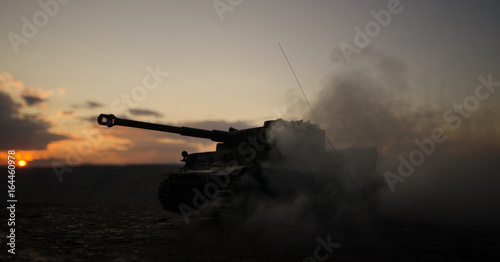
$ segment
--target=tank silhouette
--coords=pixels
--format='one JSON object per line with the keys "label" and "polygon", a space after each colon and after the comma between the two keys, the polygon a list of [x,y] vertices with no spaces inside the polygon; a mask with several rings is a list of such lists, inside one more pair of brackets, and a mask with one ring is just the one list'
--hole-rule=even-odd
{"label": "tank silhouette", "polygon": [[[317,124],[301,121],[286,121],[281,119],[265,121],[262,127],[256,127],[238,130],[231,127],[228,131],[199,129],[188,127],[180,127],[150,123],[118,118],[111,114],[100,114],[97,123],[110,127],[117,125],[179,134],[183,136],[197,137],[218,142],[214,152],[189,153],[181,152],[184,167],[164,173],[165,177],[158,190],[158,197],[164,209],[180,214],[185,218],[202,212],[231,213],[246,212],[248,197],[257,195],[276,198],[286,198],[289,193],[295,191],[297,186],[302,185],[306,188],[314,188],[317,183],[333,183],[340,192],[337,196],[353,194],[360,195],[368,195],[379,187],[379,181],[366,175],[374,173],[377,153],[375,148],[359,149],[350,149],[327,151],[325,147],[325,132]],[[346,187],[340,183],[347,175],[351,184],[357,184],[356,190],[341,190]],[[318,182],[318,177],[324,180]]]}

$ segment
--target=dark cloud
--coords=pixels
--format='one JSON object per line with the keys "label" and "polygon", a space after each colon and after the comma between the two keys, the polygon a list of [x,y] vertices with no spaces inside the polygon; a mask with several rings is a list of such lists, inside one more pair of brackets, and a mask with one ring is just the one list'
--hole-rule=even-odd
{"label": "dark cloud", "polygon": [[86,101],[85,103],[80,105],[79,104],[75,104],[71,106],[74,108],[84,108],[91,109],[103,107],[103,105],[99,103],[91,101]]}
{"label": "dark cloud", "polygon": [[6,94],[2,92],[0,92],[0,117],[2,120],[12,116],[12,115],[17,114],[18,108],[19,110],[20,105],[16,103]]}
{"label": "dark cloud", "polygon": [[49,123],[36,117],[38,116],[28,115],[21,116],[19,113],[19,105],[14,102],[10,96],[0,91],[0,121],[2,124],[2,128],[0,128],[0,150],[7,150],[15,149],[22,150],[39,150],[46,149],[46,147],[50,142],[60,140],[68,138],[62,135],[52,134],[47,130],[51,127]]}
{"label": "dark cloud", "polygon": [[161,113],[150,110],[144,109],[129,109],[129,112],[134,115],[147,116],[154,116],[159,117],[164,116]]}
{"label": "dark cloud", "polygon": [[93,116],[85,116],[87,117],[81,116],[77,118],[79,119],[86,122],[88,121],[89,122],[92,124],[97,124],[97,116],[91,115]]}
{"label": "dark cloud", "polygon": [[87,101],[87,107],[90,108],[95,108],[102,107],[102,105],[98,103],[90,101]]}
{"label": "dark cloud", "polygon": [[28,106],[32,106],[35,105],[40,104],[46,101],[46,100],[40,97],[35,96],[31,95],[22,95],[23,100],[24,99]]}

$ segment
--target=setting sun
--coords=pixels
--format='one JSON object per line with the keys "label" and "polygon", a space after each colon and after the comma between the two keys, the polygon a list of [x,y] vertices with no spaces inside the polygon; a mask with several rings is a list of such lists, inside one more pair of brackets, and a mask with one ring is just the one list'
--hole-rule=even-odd
{"label": "setting sun", "polygon": [[22,167],[26,165],[28,163],[26,161],[22,160],[21,159],[18,163],[18,165]]}

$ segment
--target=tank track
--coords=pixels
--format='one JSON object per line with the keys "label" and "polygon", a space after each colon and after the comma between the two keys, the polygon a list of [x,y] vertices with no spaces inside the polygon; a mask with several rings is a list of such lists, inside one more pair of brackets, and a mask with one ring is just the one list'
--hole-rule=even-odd
{"label": "tank track", "polygon": [[177,202],[173,195],[173,193],[170,189],[169,175],[167,175],[165,179],[162,181],[158,190],[158,198],[163,208],[171,212],[179,213],[179,211],[178,207],[181,202],[177,199]]}
{"label": "tank track", "polygon": [[219,190],[218,194],[214,197],[213,202],[214,207],[216,212],[220,215],[227,215],[233,213],[234,211],[233,201],[236,195],[236,191],[235,189],[236,187],[234,183],[230,182],[226,187],[219,189]]}

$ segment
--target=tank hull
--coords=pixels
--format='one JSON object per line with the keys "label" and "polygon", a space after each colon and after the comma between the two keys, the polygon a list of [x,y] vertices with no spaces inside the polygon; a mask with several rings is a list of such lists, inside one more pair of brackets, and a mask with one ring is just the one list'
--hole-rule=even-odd
{"label": "tank hull", "polygon": [[[294,163],[290,162],[276,163],[265,162],[229,168],[220,168],[199,170],[180,168],[167,173],[159,188],[158,194],[160,202],[166,210],[185,216],[189,214],[211,216],[222,214],[245,213],[252,212],[253,208],[249,203],[249,199],[264,198],[286,200],[296,194],[318,198],[322,198],[332,206],[328,208],[335,208],[337,203],[345,204],[355,200],[364,202],[376,192],[381,187],[380,178],[375,171],[375,165],[377,157],[376,148],[356,149],[338,150],[325,155],[313,164]],[[328,188],[328,192],[324,192],[324,188]]]}

